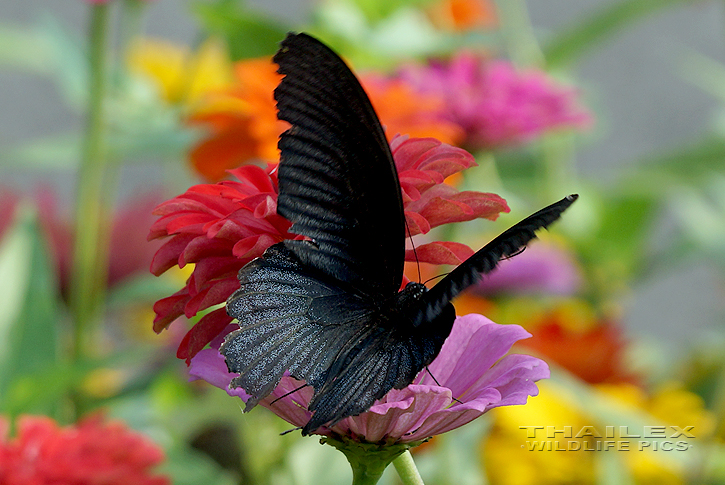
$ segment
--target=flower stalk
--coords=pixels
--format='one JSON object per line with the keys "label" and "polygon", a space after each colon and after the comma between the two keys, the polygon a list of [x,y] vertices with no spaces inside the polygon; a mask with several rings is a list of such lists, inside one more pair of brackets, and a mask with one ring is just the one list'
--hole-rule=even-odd
{"label": "flower stalk", "polygon": [[334,438],[328,436],[321,439],[321,443],[330,445],[341,451],[346,457],[351,466],[353,473],[352,485],[374,485],[378,482],[384,471],[391,462],[395,462],[398,458],[407,453],[410,461],[405,461],[402,465],[406,478],[401,475],[401,479],[405,485],[421,485],[423,481],[410,481],[407,477],[419,476],[408,450],[412,446],[420,443],[384,444],[361,443],[344,437]]}
{"label": "flower stalk", "polygon": [[406,450],[392,461],[403,485],[425,485],[420,475],[409,450]]}
{"label": "flower stalk", "polygon": [[75,362],[87,353],[92,331],[92,326],[99,312],[104,291],[106,272],[105,228],[103,218],[104,182],[107,157],[106,153],[104,100],[106,92],[106,68],[108,40],[109,6],[103,2],[91,6],[89,54],[89,90],[86,128],[76,194],[75,235],[70,294],[70,309],[74,321],[71,357]]}

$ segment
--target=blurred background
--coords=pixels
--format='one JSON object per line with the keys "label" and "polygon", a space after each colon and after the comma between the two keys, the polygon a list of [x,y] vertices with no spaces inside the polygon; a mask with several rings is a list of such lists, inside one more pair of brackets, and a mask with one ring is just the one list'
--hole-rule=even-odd
{"label": "blurred background", "polygon": [[[76,206],[88,101],[90,1],[70,0],[59,2],[0,0],[0,203],[1,269],[6,301],[0,308],[0,350],[0,412],[10,420],[27,413],[49,415],[64,425],[97,408],[154,438],[169,456],[161,468],[175,483],[349,483],[344,459],[311,439],[275,435],[289,426],[263,409],[242,417],[235,399],[201,382],[186,383],[185,364],[173,354],[191,324],[177,321],[159,336],[152,333],[153,303],[177,291],[190,274],[181,270],[156,278],[147,271],[159,241],[145,243],[155,205],[197,183],[218,181],[205,163],[226,146],[212,144],[222,135],[230,97],[248,102],[240,62],[271,55],[286,31],[310,30],[338,50],[375,90],[375,77],[409,82],[414,92],[431,94],[428,66],[451,65],[460,53],[474,53],[483,65],[498,59],[533,76],[517,88],[548,90],[561,115],[526,133],[499,140],[480,133],[446,140],[473,152],[480,166],[456,182],[463,189],[496,192],[506,198],[513,212],[494,224],[476,220],[436,234],[478,248],[490,235],[571,191],[582,196],[570,215],[538,247],[511,261],[511,274],[467,293],[456,308],[483,313],[498,323],[519,323],[535,335],[518,350],[537,354],[554,366],[554,377],[527,406],[502,410],[425,445],[415,456],[427,483],[725,483],[724,285],[725,265],[725,5],[722,1],[648,0],[448,1],[426,0],[229,1],[116,0],[111,2],[108,29],[110,166],[99,192],[116,214],[95,237],[111,241],[103,291],[90,298],[90,344],[77,344],[73,291],[73,228],[81,227]],[[646,453],[526,452],[521,423],[548,426],[617,425],[696,425],[696,446],[686,452]],[[49,335],[54,334],[46,361],[26,367],[43,348],[34,345],[31,337]],[[261,150],[228,166],[266,159]],[[85,359],[63,348],[92,347]],[[325,466],[336,472],[325,482],[317,472]],[[66,377],[49,371],[57,358]],[[26,316],[41,324],[25,331]],[[39,379],[53,379],[54,385],[35,386]],[[38,252],[22,259],[22,246]],[[385,473],[386,483],[396,483],[395,473]],[[444,103],[481,101],[476,96]],[[441,466],[456,457],[461,467]]]}
{"label": "blurred background", "polygon": [[[722,2],[678,2],[618,28],[616,34],[604,34],[601,41],[585,49],[576,62],[577,86],[585,92],[587,102],[597,113],[596,130],[589,133],[577,148],[577,169],[587,176],[613,180],[618,172],[662,154],[670,147],[689,142],[710,131],[721,115],[721,107],[711,92],[718,89],[711,77],[713,66],[702,66],[700,55],[719,62],[725,61],[725,38],[722,27],[724,6]],[[3,177],[27,187],[35,186],[39,181],[53,184],[64,201],[71,201],[75,177],[66,170],[25,171],[10,152],[23,142],[57,134],[59,126],[80,129],[82,118],[76,110],[69,109],[57,87],[46,78],[25,70],[3,69],[0,73],[3,88],[0,92],[1,119],[0,144],[4,149]],[[700,335],[692,329],[707,329],[718,319],[718,302],[722,300],[718,277],[707,262],[693,261],[682,265],[676,275],[662,275],[635,288],[624,321],[632,332],[656,332],[676,351]],[[572,27],[595,11],[617,3],[612,0],[553,0],[545,2],[525,2],[535,36],[543,42]],[[13,25],[35,26],[52,20],[81,35],[88,21],[84,2],[55,2],[51,4],[38,0],[20,3],[9,0],[2,0],[2,20]],[[144,26],[146,35],[191,46],[204,35],[195,21],[188,3],[168,0],[150,2]],[[301,0],[289,1],[247,1],[251,7],[291,26],[303,24],[311,15],[314,2]],[[129,183],[121,183],[121,196],[132,196],[157,182],[143,166],[124,171]]]}

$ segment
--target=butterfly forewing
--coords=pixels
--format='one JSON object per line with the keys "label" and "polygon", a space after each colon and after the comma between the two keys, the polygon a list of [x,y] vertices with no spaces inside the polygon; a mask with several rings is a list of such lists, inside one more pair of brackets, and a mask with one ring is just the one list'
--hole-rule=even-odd
{"label": "butterfly forewing", "polygon": [[354,290],[375,297],[392,297],[399,288],[402,279],[405,235],[402,199],[396,170],[385,134],[365,92],[351,71],[333,51],[315,39],[304,34],[289,34],[274,59],[284,77],[275,91],[280,120],[288,121],[293,126],[280,137],[279,145],[280,151],[278,213],[294,223],[290,231],[310,237],[314,243],[291,241],[287,243],[304,264],[310,265],[340,281],[349,283]]}
{"label": "butterfly forewing", "polygon": [[416,326],[429,321],[437,315],[462,291],[482,279],[484,275],[493,271],[501,260],[514,255],[521,251],[530,241],[536,237],[536,231],[547,227],[561,216],[563,212],[577,199],[578,195],[570,195],[538,211],[505,231],[457,267],[425,294],[421,301],[421,310],[415,318]]}

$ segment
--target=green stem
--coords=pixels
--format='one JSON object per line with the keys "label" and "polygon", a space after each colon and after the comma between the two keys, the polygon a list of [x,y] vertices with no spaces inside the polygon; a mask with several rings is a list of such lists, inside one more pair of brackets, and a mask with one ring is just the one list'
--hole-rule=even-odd
{"label": "green stem", "polygon": [[92,326],[98,315],[105,288],[107,254],[103,243],[106,239],[104,235],[105,226],[103,218],[104,180],[106,157],[104,99],[106,90],[106,56],[108,48],[108,27],[109,13],[107,4],[94,4],[91,8],[89,67],[89,92],[87,122],[76,196],[75,235],[70,294],[70,308],[74,321],[71,357],[75,362],[86,355],[92,338]]}
{"label": "green stem", "polygon": [[[351,466],[353,473],[352,485],[373,485],[377,483],[388,465],[411,447],[416,446],[422,442],[395,444],[383,444],[363,443],[344,437],[322,437],[321,443],[328,444],[343,452]],[[422,484],[422,481],[404,481],[404,484]],[[416,465],[412,464],[413,470]]]}
{"label": "green stem", "polygon": [[574,163],[574,138],[572,134],[564,133],[556,133],[543,136],[541,142],[542,157],[541,164],[542,177],[541,192],[541,202],[545,203],[560,198],[563,190],[574,190],[576,177]]}
{"label": "green stem", "polygon": [[409,450],[406,450],[392,462],[401,480],[404,485],[425,485],[419,473]]}

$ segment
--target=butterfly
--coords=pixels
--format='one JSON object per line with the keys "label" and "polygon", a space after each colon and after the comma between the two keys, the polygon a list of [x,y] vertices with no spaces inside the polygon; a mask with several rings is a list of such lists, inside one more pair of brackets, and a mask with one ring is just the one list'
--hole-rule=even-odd
{"label": "butterfly", "polygon": [[273,59],[283,77],[274,93],[279,118],[292,126],[280,136],[278,144],[281,154],[278,170],[278,214],[293,222],[289,232],[305,236],[305,240],[286,240],[270,247],[238,272],[240,287],[226,302],[227,313],[238,321],[239,329],[228,334],[220,348],[230,372],[238,374],[229,385],[247,392],[246,412],[271,393],[286,373],[314,388],[308,410],[313,414],[302,430],[303,436],[365,411],[390,390],[406,387],[438,354],[456,319],[451,299],[495,268],[500,260],[519,253],[538,231],[555,221],[578,197],[573,194],[539,211],[502,233],[428,290],[422,283],[412,282],[399,292],[403,276],[406,227],[400,186],[391,150],[380,122],[366,94],[353,73],[336,53],[310,35],[289,33]]}

